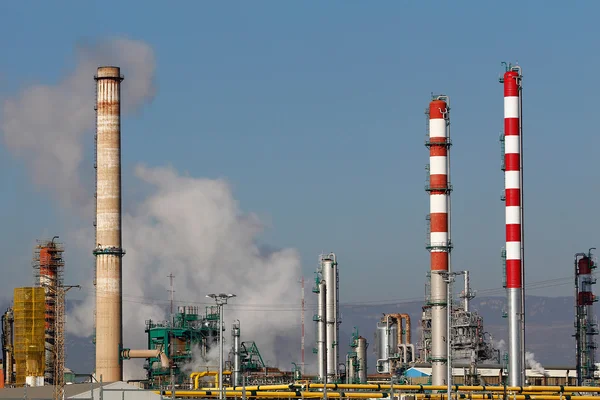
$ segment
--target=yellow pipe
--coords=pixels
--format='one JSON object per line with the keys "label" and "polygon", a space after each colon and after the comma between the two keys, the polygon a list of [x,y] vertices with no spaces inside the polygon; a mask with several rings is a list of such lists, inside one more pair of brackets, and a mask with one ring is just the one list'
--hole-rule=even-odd
{"label": "yellow pipe", "polygon": [[[219,386],[219,373],[217,372],[215,372],[214,385],[215,388],[218,388]],[[223,375],[231,375],[231,371],[223,371]]]}
{"label": "yellow pipe", "polygon": [[190,378],[193,382],[194,380],[194,385],[196,381],[196,376],[200,373],[198,372],[194,372],[190,374]]}
{"label": "yellow pipe", "polygon": [[[308,398],[319,399],[324,397],[324,393],[320,392],[307,392],[283,391],[279,392],[267,391],[246,391],[246,397],[255,398],[279,398],[283,399],[300,398]],[[388,398],[390,393],[374,392],[327,392],[327,398],[355,398],[359,399],[376,398]],[[214,390],[212,391],[175,391],[175,397],[218,397],[220,391]],[[564,400],[564,396],[556,395],[520,395],[510,395],[510,400]],[[504,398],[503,394],[472,394],[459,396],[459,398],[473,400],[500,399]],[[436,399],[443,400],[447,399],[446,393],[436,394],[427,394],[419,393],[414,395],[416,399]],[[598,400],[598,396],[591,396],[570,396],[570,400]],[[242,397],[243,391],[227,391],[223,394],[227,397]],[[164,396],[171,396],[171,391],[165,391]],[[157,390],[155,393],[160,394]]]}
{"label": "yellow pipe", "polygon": [[196,375],[194,381],[194,389],[197,389],[199,385],[199,379],[202,377],[206,376],[206,372],[199,372],[201,373],[196,373]]}
{"label": "yellow pipe", "polygon": [[[199,379],[206,376],[215,376],[215,387],[218,387],[218,375],[219,375],[218,371],[203,371],[199,372],[193,372],[190,374],[190,378],[194,380],[194,389],[197,390],[199,385]],[[223,371],[223,375],[230,375],[232,371]]]}
{"label": "yellow pipe", "polygon": [[[246,397],[257,398],[266,398],[295,399],[299,398],[312,399],[319,399],[324,397],[324,392],[300,392],[284,391],[280,392],[260,391],[251,391],[246,391]],[[331,392],[327,391],[327,398],[352,398],[357,399],[380,398],[385,398],[389,397],[390,393],[374,392]],[[206,391],[190,390],[175,391],[175,397],[219,397],[219,390]],[[521,394],[509,396],[511,400],[564,400],[564,396],[556,395],[526,395]],[[493,394],[483,394],[471,393],[471,394],[459,396],[459,398],[472,400],[503,399],[504,395],[499,393]],[[434,394],[417,393],[412,395],[417,399],[429,399],[446,400],[448,396],[444,393]],[[598,400],[598,396],[570,396],[570,400]],[[229,390],[223,394],[227,397],[241,397],[244,392]],[[171,396],[171,391],[165,391],[164,396]],[[154,393],[160,394],[159,391]]]}
{"label": "yellow pipe", "polygon": [[[323,398],[323,392],[304,392],[302,393],[294,391],[282,391],[278,392],[272,391],[246,391],[246,397],[259,398],[282,398],[286,399],[290,398]],[[339,397],[350,398],[364,399],[371,398],[385,398],[389,397],[389,393],[359,392],[347,392],[343,393],[337,392],[327,392],[327,397],[330,398],[341,398]],[[175,397],[218,397],[219,393],[218,389],[211,391],[175,391]],[[241,397],[244,393],[241,391],[226,391],[223,396],[230,397]],[[171,396],[171,391],[163,392],[164,396]],[[155,393],[160,394],[161,392],[156,391]]]}
{"label": "yellow pipe", "polygon": [[[600,387],[557,386],[525,386],[521,387],[487,386],[466,386],[452,385],[452,391],[474,391],[509,392],[513,393],[536,392],[554,392],[558,393],[575,392],[600,393]],[[327,384],[327,389],[355,389],[360,390],[390,390],[391,384]],[[447,390],[447,386],[443,385],[434,386],[432,385],[394,385],[394,390],[421,391],[439,390],[443,391]],[[323,388],[324,384],[310,383],[307,388]]]}
{"label": "yellow pipe", "polygon": [[[509,400],[565,400],[565,395],[544,395],[534,394],[530,395],[520,394],[509,394]],[[503,399],[505,398],[504,394],[497,393],[491,394],[480,394],[471,393],[467,394],[459,394],[459,398],[466,399],[480,400],[489,399]],[[415,396],[416,399],[427,399],[446,400],[448,395],[444,393],[434,394],[427,394],[419,393],[417,394],[410,394],[411,396]],[[569,396],[569,400],[598,400],[598,396],[582,395],[584,396]]]}
{"label": "yellow pipe", "polygon": [[[260,385],[246,386],[245,389],[247,391],[251,390],[254,391],[261,391],[284,390],[294,390],[294,384],[281,384],[279,385]],[[226,387],[223,389],[230,391],[239,391],[243,390],[244,386],[237,386],[235,387]],[[201,388],[198,390],[202,390],[209,391],[216,389],[214,388]]]}

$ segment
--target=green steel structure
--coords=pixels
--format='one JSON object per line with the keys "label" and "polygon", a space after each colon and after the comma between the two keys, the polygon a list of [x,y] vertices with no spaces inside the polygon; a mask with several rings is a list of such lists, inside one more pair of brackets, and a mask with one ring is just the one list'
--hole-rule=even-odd
{"label": "green steel structure", "polygon": [[[170,321],[158,322],[151,320],[146,320],[147,348],[151,350],[157,349],[167,355],[170,361],[170,367],[166,368],[161,365],[161,361],[158,357],[148,358],[144,365],[147,375],[146,387],[156,389],[165,388],[173,383],[177,386],[182,387],[189,385],[190,380],[189,376],[193,369],[192,365],[203,365],[201,358],[206,356],[211,348],[218,345],[219,335],[219,311],[217,306],[206,306],[204,314],[199,314],[199,307],[191,306],[179,307]],[[246,341],[240,343],[240,362],[241,372],[247,376],[249,382],[256,380],[254,374],[268,377],[268,382],[274,381],[273,369],[267,372],[268,368],[263,359],[255,342],[251,341]],[[226,361],[224,370],[231,370],[233,361]],[[217,365],[206,365],[205,370],[217,370]]]}
{"label": "green steel structure", "polygon": [[358,359],[358,355],[356,349],[358,346],[358,341],[359,337],[358,328],[354,326],[354,328],[349,345],[351,350],[347,353],[346,368],[346,382],[344,383],[353,384],[360,383],[359,374],[360,367]]}
{"label": "green steel structure", "polygon": [[240,350],[242,369],[241,367],[242,372],[251,371],[258,371],[263,370],[268,366],[266,366],[255,342],[251,341],[247,342],[242,342],[241,345],[241,352]]}
{"label": "green steel structure", "polygon": [[219,335],[218,329],[219,315],[217,307],[213,306],[206,307],[204,315],[199,314],[198,307],[191,306],[180,307],[169,322],[157,322],[147,319],[145,331],[147,333],[148,349],[158,349],[163,351],[169,358],[171,362],[171,367],[167,368],[162,367],[159,358],[149,358],[144,366],[147,372],[148,386],[156,388],[171,384],[171,372],[176,385],[189,381],[189,372],[185,366],[192,362],[192,358],[206,355],[210,347],[217,344]]}

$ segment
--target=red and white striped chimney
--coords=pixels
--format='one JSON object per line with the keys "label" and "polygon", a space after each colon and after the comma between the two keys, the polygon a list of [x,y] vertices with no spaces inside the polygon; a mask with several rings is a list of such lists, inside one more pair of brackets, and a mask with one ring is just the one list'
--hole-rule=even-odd
{"label": "red and white striped chimney", "polygon": [[504,100],[505,182],[506,241],[506,283],[508,302],[509,343],[509,361],[508,382],[509,386],[521,386],[523,382],[523,318],[522,311],[523,304],[522,285],[523,281],[522,270],[522,204],[521,185],[522,181],[521,166],[521,138],[520,97],[521,79],[520,68],[509,66],[503,77],[504,91]]}
{"label": "red and white striped chimney", "polygon": [[431,347],[432,385],[443,385],[447,383],[447,374],[448,370],[447,361],[448,357],[446,343],[447,339],[447,291],[446,274],[449,269],[449,254],[451,247],[449,231],[449,196],[451,189],[449,178],[449,149],[450,145],[449,130],[449,110],[447,96],[440,95],[433,98],[429,105],[429,137],[425,145],[430,149],[429,184],[426,189],[430,195],[430,241],[427,247],[430,252],[431,273],[430,298],[430,303],[432,311],[432,343]]}

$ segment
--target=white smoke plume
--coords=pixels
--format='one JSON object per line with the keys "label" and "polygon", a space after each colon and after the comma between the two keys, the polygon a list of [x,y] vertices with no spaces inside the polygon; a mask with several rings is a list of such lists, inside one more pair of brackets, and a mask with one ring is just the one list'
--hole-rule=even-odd
{"label": "white smoke plume", "polygon": [[[205,295],[209,293],[233,293],[237,295],[225,308],[226,338],[230,344],[231,324],[236,318],[241,321],[241,341],[255,340],[265,360],[270,360],[272,365],[288,366],[291,361],[288,348],[276,353],[276,342],[283,337],[298,339],[300,262],[297,252],[292,249],[266,251],[256,244],[263,227],[256,215],[241,212],[226,181],[195,178],[182,175],[172,168],[137,166],[135,175],[149,187],[149,196],[137,204],[126,202],[130,207],[123,217],[123,246],[127,252],[123,262],[123,315],[124,347],[145,348],[147,344],[143,326],[146,319],[165,320],[170,272],[175,275],[176,300],[181,303],[195,306],[214,305]],[[119,39],[78,50],[78,63],[72,73],[55,85],[39,85],[27,88],[13,98],[6,100],[3,107],[1,127],[5,142],[10,150],[31,165],[34,183],[43,189],[51,189],[68,211],[77,209],[85,215],[93,204],[93,176],[86,180],[80,174],[83,159],[93,154],[93,148],[86,148],[84,138],[95,127],[93,78],[99,65],[119,65],[126,76],[122,89],[123,111],[133,111],[153,97],[154,57],[152,49],[143,42]],[[68,317],[67,330],[82,337],[92,335],[94,298],[90,296]],[[68,236],[79,236],[74,245],[80,247],[88,254],[93,245],[93,226],[83,235],[72,231]],[[124,375],[128,378],[143,378],[140,362],[126,361]],[[91,257],[78,264],[93,264]],[[85,224],[91,219],[88,213]]]}
{"label": "white smoke plume", "polygon": [[[210,348],[208,352],[205,355],[199,345],[192,348],[192,357],[191,361],[185,364],[181,367],[182,371],[188,374],[188,375],[193,372],[204,371],[210,370],[214,371],[218,370],[219,360],[219,346],[214,346]],[[224,358],[227,358],[227,353],[224,348]]]}
{"label": "white smoke plume", "polygon": [[100,65],[118,65],[127,76],[122,89],[125,93],[122,106],[123,112],[134,112],[143,104],[151,100],[154,94],[153,78],[155,67],[154,51],[143,42],[126,39],[116,39],[110,41],[81,45],[76,50],[75,68],[55,85],[39,84],[25,88],[17,96],[6,99],[3,103],[0,126],[6,147],[30,167],[34,183],[43,189],[47,189],[68,207],[91,211],[93,197],[89,195],[94,181],[82,182],[80,171],[85,155],[93,156],[93,150],[83,148],[83,135],[93,133],[95,123],[94,98],[95,94],[93,76]]}
{"label": "white smoke plume", "polygon": [[498,341],[497,341],[493,339],[491,341],[492,347],[498,350],[502,353],[506,351],[506,342],[502,339]]}
{"label": "white smoke plume", "polygon": [[[164,307],[140,303],[140,299],[154,299],[165,296],[168,285],[167,274],[175,274],[177,299],[190,305],[215,305],[204,296],[209,293],[233,293],[237,295],[225,307],[226,338],[230,344],[231,323],[238,318],[241,323],[242,340],[255,340],[265,359],[287,366],[291,360],[279,359],[274,347],[277,336],[293,335],[297,332],[300,267],[299,257],[295,250],[282,250],[264,254],[254,241],[263,228],[256,216],[241,214],[228,184],[221,180],[198,179],[180,175],[171,168],[149,168],[138,165],[135,175],[154,189],[151,195],[124,218],[124,242],[127,252],[124,261],[124,329],[127,348],[145,346],[144,319],[165,319]],[[77,309],[71,318],[74,333],[86,335],[90,333],[93,321],[89,311],[93,304],[91,297],[90,302]]]}
{"label": "white smoke plume", "polygon": [[534,357],[534,353],[530,352],[526,352],[525,357],[526,362],[527,366],[533,370],[534,371],[544,376],[548,376],[547,372],[542,365],[542,364],[537,361]]}

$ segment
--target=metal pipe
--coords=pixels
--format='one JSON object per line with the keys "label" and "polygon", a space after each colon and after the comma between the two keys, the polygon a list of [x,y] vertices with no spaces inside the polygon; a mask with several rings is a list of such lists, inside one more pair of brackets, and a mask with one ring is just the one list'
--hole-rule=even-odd
{"label": "metal pipe", "polygon": [[164,368],[168,368],[170,365],[170,361],[168,357],[165,353],[158,349],[138,350],[127,349],[123,349],[121,353],[121,357],[125,360],[139,358],[137,359],[159,358],[161,362],[161,366]]}
{"label": "metal pipe", "polygon": [[411,356],[409,361],[408,359],[408,362],[412,362],[415,361],[416,354],[415,351],[415,345],[411,343],[406,345],[410,350],[411,348]]}
{"label": "metal pipe", "polygon": [[220,303],[219,308],[220,315],[219,320],[219,327],[220,335],[219,344],[220,348],[219,359],[219,375],[218,373],[219,381],[219,399],[223,399],[223,373],[224,369],[223,364],[223,346],[224,316],[224,305]]}
{"label": "metal pipe", "polygon": [[466,271],[463,271],[464,281],[464,291],[463,302],[464,300],[463,307],[465,312],[469,312],[470,301],[471,297],[470,286],[469,275],[469,271],[464,270]]}
{"label": "metal pipe", "polygon": [[241,355],[240,332],[240,321],[238,320],[234,324],[232,328],[233,346],[233,367],[232,386],[240,386],[241,366]]}
{"label": "metal pipe", "polygon": [[[541,392],[564,393],[573,393],[577,392],[588,393],[600,393],[600,387],[576,386],[520,386],[516,387],[510,386],[484,386],[454,385],[453,389],[458,392],[496,392],[519,393],[537,393]],[[343,384],[328,384],[327,388],[336,390],[341,389],[372,390],[386,390],[390,389],[390,384],[355,384],[351,385]],[[394,390],[407,391],[441,391],[446,389],[446,385],[394,385]],[[314,383],[310,383],[302,387],[310,389],[318,389],[323,388],[324,384]],[[297,388],[303,385],[296,385]]]}
{"label": "metal pipe", "polygon": [[[194,389],[199,389],[199,379],[207,376],[211,376],[215,377],[215,385],[218,385],[218,381],[219,371],[204,371],[200,372],[194,372],[190,374],[190,378],[193,379],[194,383]],[[231,371],[223,371],[223,375],[231,375]]]}
{"label": "metal pipe", "polygon": [[404,319],[405,323],[405,338],[406,340],[402,343],[408,344],[412,343],[411,338],[411,326],[410,315],[408,314],[400,314],[401,318]]}
{"label": "metal pipe", "polygon": [[[329,392],[326,394],[325,392],[287,391],[254,391],[246,396],[256,398],[324,398],[328,396],[332,398],[389,398],[389,392]],[[523,394],[510,394],[510,398],[514,400],[526,400],[530,399],[541,400],[565,400],[563,395],[540,394],[533,395]],[[176,397],[189,397],[196,398],[200,396],[205,397],[217,397],[216,391],[175,391]],[[473,400],[494,399],[506,399],[505,393],[497,393],[493,394],[487,393],[470,393],[468,398]],[[411,393],[410,396],[419,399],[432,399],[447,400],[446,394],[438,393]],[[584,395],[568,397],[572,400],[597,400],[597,396]],[[239,397],[243,395],[243,391],[227,391],[227,397]],[[155,391],[156,394],[161,394],[165,396],[171,396],[173,391]]]}
{"label": "metal pipe", "polygon": [[401,361],[404,364],[408,363],[407,362],[407,349],[406,344],[402,343],[399,343],[398,346],[398,350],[402,350]]}
{"label": "metal pipe", "polygon": [[320,381],[325,383],[325,377],[327,373],[327,356],[326,333],[326,313],[327,315],[326,298],[327,287],[325,281],[321,281],[319,284],[318,301],[318,319],[317,323],[318,331],[317,341],[318,353],[318,372]]}
{"label": "metal pipe", "polygon": [[[321,398],[326,399],[327,397],[336,398],[357,398],[361,399],[378,398],[386,398],[390,395],[388,393],[358,392],[347,392],[343,393],[335,392],[309,392],[275,391],[264,391],[262,392],[256,391],[245,395],[250,398],[282,398],[286,399],[297,398]],[[176,391],[175,394],[177,398],[184,397],[198,398],[199,396],[204,397],[216,397],[217,393],[214,391]],[[242,397],[244,392],[240,391],[227,391],[225,395],[228,397]],[[155,391],[155,393],[165,396],[170,396],[172,391]]]}
{"label": "metal pipe", "polygon": [[96,376],[102,376],[105,382],[121,381],[123,377],[122,364],[119,356],[122,345],[122,259],[124,253],[122,249],[121,216],[121,156],[120,85],[123,78],[118,67],[107,66],[98,68],[95,78],[97,95],[96,104],[96,221],[96,240],[94,253],[96,261],[96,313],[95,318]]}
{"label": "metal pipe", "polygon": [[432,333],[431,338],[432,344],[431,348],[432,368],[432,383],[435,385],[443,385],[447,384],[448,363],[447,342],[447,329],[448,325],[447,320],[447,312],[449,306],[447,302],[447,285],[441,271],[432,271],[431,276],[431,302],[436,305],[431,308],[432,322]]}

